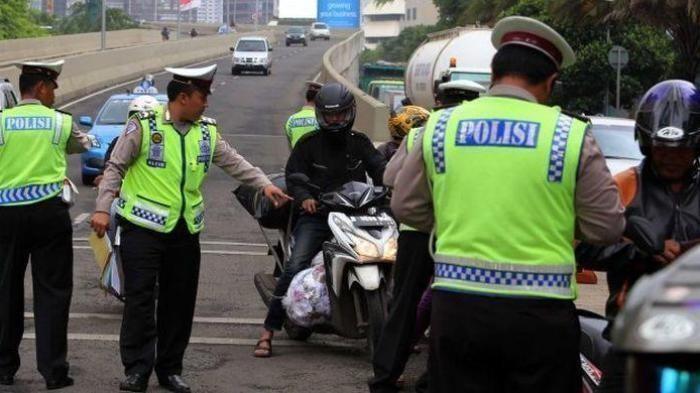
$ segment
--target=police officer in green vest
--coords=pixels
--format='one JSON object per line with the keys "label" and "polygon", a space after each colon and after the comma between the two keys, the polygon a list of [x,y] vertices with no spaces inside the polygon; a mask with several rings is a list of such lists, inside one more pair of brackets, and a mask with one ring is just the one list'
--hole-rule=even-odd
{"label": "police officer in green vest", "polygon": [[69,182],[66,178],[66,154],[85,152],[91,145],[90,138],[75,127],[70,114],[53,109],[57,79],[62,70],[63,60],[47,63],[27,62],[16,65],[21,69],[19,84],[22,99],[17,106],[0,112],[0,385],[12,385],[20,364],[19,347],[24,332],[24,274],[31,256],[34,299],[34,313],[38,370],[44,378],[48,389],[57,389],[72,385],[73,381],[68,375],[69,365],[67,361],[67,328],[73,281],[72,225],[69,214],[71,199]]}
{"label": "police officer in green vest", "polygon": [[[191,391],[181,376],[183,356],[191,334],[197,290],[200,262],[199,234],[204,226],[204,203],[201,191],[202,183],[214,164],[231,176],[260,190],[278,206],[290,198],[271,183],[260,169],[252,166],[230,146],[220,134],[215,120],[203,116],[216,68],[213,64],[203,68],[165,68],[174,76],[167,88],[169,102],[153,111],[141,112],[129,120],[114,149],[99,187],[96,210],[90,223],[100,237],[110,225],[119,225],[118,234],[125,281],[125,303],[120,341],[120,347],[126,378],[120,385],[122,391],[144,392],[154,368],[160,385],[171,391],[183,393]],[[118,223],[109,223],[109,209],[117,193]],[[154,291],[157,279],[159,286],[157,310]]]}
{"label": "police officer in green vest", "polygon": [[561,69],[575,62],[574,52],[563,38],[548,26],[533,19],[514,16],[500,20],[492,31],[492,43],[498,50],[492,61],[492,87],[487,96],[432,114],[422,138],[407,157],[397,177],[391,207],[400,221],[423,230],[434,230],[436,241],[430,356],[430,383],[432,392],[533,392],[580,393],[579,326],[573,301],[577,296],[573,247],[575,238],[603,244],[616,242],[623,232],[624,220],[618,193],[601,153],[585,122],[563,113],[559,108],[545,106]]}
{"label": "police officer in green vest", "polygon": [[290,116],[285,126],[285,128],[289,143],[292,149],[302,137],[316,130],[318,126],[315,113],[315,97],[323,85],[319,83],[311,81],[308,81],[305,95],[306,103],[300,111]]}

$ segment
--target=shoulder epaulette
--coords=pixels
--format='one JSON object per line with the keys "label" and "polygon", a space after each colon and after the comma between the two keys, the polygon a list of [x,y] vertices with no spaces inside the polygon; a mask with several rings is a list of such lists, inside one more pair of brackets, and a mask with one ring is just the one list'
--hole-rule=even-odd
{"label": "shoulder epaulette", "polygon": [[212,125],[216,126],[217,124],[216,120],[212,118],[208,117],[201,116],[201,122],[211,125]]}
{"label": "shoulder epaulette", "polygon": [[136,116],[141,120],[149,119],[155,117],[156,113],[155,111],[140,111],[142,112],[138,112],[135,116]]}
{"label": "shoulder epaulette", "polygon": [[72,113],[65,111],[57,109],[55,109],[55,111],[69,116],[72,116]]}
{"label": "shoulder epaulette", "polygon": [[590,118],[582,114],[580,114],[570,111],[562,109],[561,112],[562,113],[568,116],[584,122],[586,123],[590,123]]}

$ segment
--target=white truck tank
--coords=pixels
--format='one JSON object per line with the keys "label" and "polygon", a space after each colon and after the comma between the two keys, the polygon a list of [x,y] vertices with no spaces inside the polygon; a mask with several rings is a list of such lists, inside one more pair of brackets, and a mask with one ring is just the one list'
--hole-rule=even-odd
{"label": "white truck tank", "polygon": [[[429,35],[427,40],[412,54],[407,67],[405,77],[405,88],[406,94],[411,100],[413,104],[429,109],[436,106],[434,96],[437,86],[436,82],[446,81],[464,79],[472,80],[481,84],[488,88],[490,84],[490,69],[491,61],[496,50],[491,43],[491,28],[462,27],[434,33]],[[451,65],[451,59],[455,64]]]}

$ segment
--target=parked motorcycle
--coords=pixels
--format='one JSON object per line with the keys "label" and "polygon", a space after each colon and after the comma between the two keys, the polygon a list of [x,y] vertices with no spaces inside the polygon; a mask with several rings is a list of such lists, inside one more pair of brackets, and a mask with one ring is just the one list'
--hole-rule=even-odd
{"label": "parked motorcycle", "polygon": [[[605,391],[607,393],[622,393],[622,381],[607,381],[602,385],[604,377],[613,378],[623,378],[623,375],[615,375],[611,377],[612,374],[623,374],[622,370],[611,370],[607,368],[616,366],[615,362],[623,361],[615,358],[622,355],[612,353],[613,347],[608,335],[609,322],[605,317],[586,310],[577,310],[581,329],[580,354],[582,380],[583,380],[583,393],[597,393]],[[640,217],[629,217],[624,236],[633,242],[642,257],[659,254],[664,248],[664,239],[652,229],[652,225],[647,219]],[[653,392],[667,392],[657,390]],[[636,392],[639,390],[628,390]]]}
{"label": "parked motorcycle", "polygon": [[[328,223],[333,237],[324,243],[321,251],[326,274],[326,285],[330,300],[331,315],[326,323],[309,328],[296,325],[288,319],[284,327],[291,339],[306,340],[312,333],[335,334],[348,338],[366,338],[370,353],[374,351],[387,315],[387,306],[391,273],[396,258],[398,231],[396,222],[383,208],[387,201],[388,188],[376,187],[361,182],[348,182],[334,192],[319,193],[318,199],[324,211],[328,214]],[[291,252],[291,230],[293,223],[292,213],[284,226],[279,226],[280,240],[276,243],[265,234],[271,254],[275,257],[279,271],[283,263],[288,260]],[[254,283],[265,304],[269,305],[277,281],[275,275],[262,272],[255,274]],[[311,188],[319,190],[304,174],[294,174],[289,177],[307,184]]]}

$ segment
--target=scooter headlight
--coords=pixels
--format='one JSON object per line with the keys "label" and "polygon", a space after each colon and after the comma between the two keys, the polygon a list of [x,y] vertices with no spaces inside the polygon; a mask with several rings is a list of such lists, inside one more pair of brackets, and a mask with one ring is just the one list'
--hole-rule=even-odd
{"label": "scooter headlight", "polygon": [[360,259],[367,258],[380,258],[381,256],[380,251],[376,245],[366,240],[356,236],[352,236],[352,240],[354,244],[353,248],[360,257]]}

